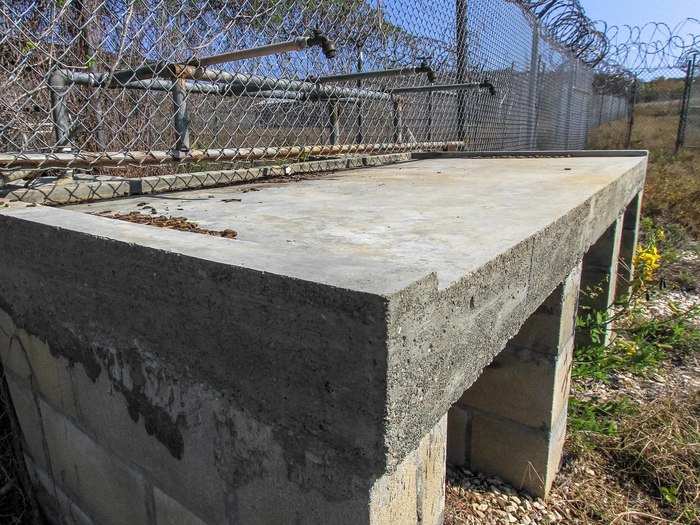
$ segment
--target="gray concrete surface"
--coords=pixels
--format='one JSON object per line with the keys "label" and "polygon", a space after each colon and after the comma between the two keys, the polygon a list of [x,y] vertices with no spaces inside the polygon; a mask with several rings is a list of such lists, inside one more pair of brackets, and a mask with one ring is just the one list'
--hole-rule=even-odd
{"label": "gray concrete surface", "polygon": [[[617,290],[617,283],[623,225],[623,212],[596,241],[590,248],[585,255],[582,262],[581,293],[579,304],[579,314],[581,318],[591,317],[595,318],[596,313],[610,314],[609,310],[615,301]],[[589,329],[585,328],[577,330],[576,337],[576,346],[582,347],[594,344],[608,344],[612,333],[612,326],[608,324],[594,337]]]}
{"label": "gray concrete surface", "polygon": [[567,403],[569,392],[581,267],[580,263],[530,317],[481,375],[451,410],[448,428],[448,457],[451,463],[491,475],[498,475],[516,487],[543,498],[548,495],[560,463],[565,434]]}
{"label": "gray concrete surface", "polygon": [[[59,209],[17,205],[0,208],[0,272],[14,277],[0,282],[0,308],[11,326],[9,341],[24,337],[28,359],[54,371],[37,373],[31,382],[47,434],[59,424],[91,446],[91,459],[46,446],[60,468],[86,460],[93,480],[112,462],[121,476],[103,489],[118,498],[139,494],[145,505],[131,508],[150,524],[166,508],[154,499],[154,486],[204,523],[274,523],[283,520],[302,523],[439,523],[446,413],[644,186],[646,157],[470,159],[452,155],[391,166],[370,168],[285,183],[271,183],[148,196]],[[183,216],[209,229],[236,229],[241,238],[232,240],[129,223],[84,213],[144,209],[144,202],[159,214]],[[92,492],[50,467],[46,473],[59,481],[60,491],[91,518],[108,515]],[[550,454],[547,440],[536,454]]]}

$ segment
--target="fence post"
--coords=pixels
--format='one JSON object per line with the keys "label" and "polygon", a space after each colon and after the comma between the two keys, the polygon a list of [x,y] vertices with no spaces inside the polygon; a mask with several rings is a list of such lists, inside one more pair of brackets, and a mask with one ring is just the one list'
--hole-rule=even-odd
{"label": "fence post", "polygon": [[572,117],[572,110],[577,69],[578,63],[576,59],[573,58],[567,100],[566,121],[565,130],[566,144],[565,149],[569,150],[570,144],[571,123]]}
{"label": "fence post", "polygon": [[636,77],[632,84],[631,91],[628,108],[628,123],[625,142],[625,149],[629,149],[631,147],[632,133],[634,125],[634,115],[637,95],[638,87],[638,81]]}
{"label": "fence post", "polygon": [[[356,136],[356,143],[362,144],[363,140],[363,135],[362,131],[363,123],[363,103],[361,99],[357,101],[357,109],[358,113],[357,118],[357,124],[358,130]],[[363,65],[364,59],[362,50],[361,46],[356,47],[358,51],[357,60],[357,73],[363,72]],[[356,83],[358,89],[361,89],[362,85],[362,81],[359,78]]]}
{"label": "fence post", "polygon": [[[456,57],[457,79],[458,83],[466,82],[467,78],[467,0],[456,0]],[[457,121],[458,135],[457,139],[460,141],[465,141],[466,117],[466,91],[460,89],[457,94]]]}
{"label": "fence post", "polygon": [[[184,78],[176,78],[172,88],[172,94],[174,109],[174,125],[176,141],[174,150],[176,154],[179,152],[187,152],[190,148],[189,123],[189,117],[187,109],[187,95]],[[179,71],[175,71],[178,73],[179,77]]]}
{"label": "fence post", "polygon": [[337,99],[328,99],[328,111],[330,126],[330,144],[334,145],[338,144],[339,138],[339,129],[338,108]]}
{"label": "fence post", "polygon": [[689,106],[689,100],[692,81],[694,76],[695,62],[697,55],[694,54],[687,62],[686,76],[685,80],[680,112],[678,129],[674,152],[676,155],[684,144]]}
{"label": "fence post", "polygon": [[529,109],[528,120],[528,142],[531,149],[536,149],[536,121],[539,62],[539,28],[537,24],[534,24],[532,37],[531,52],[529,81],[528,92],[528,105]]}
{"label": "fence post", "polygon": [[403,126],[402,117],[402,100],[398,97],[392,97],[392,109],[393,121],[394,139],[394,143],[403,143],[403,137],[402,130]]}
{"label": "fence post", "polygon": [[430,142],[432,141],[432,132],[433,110],[433,95],[431,91],[427,91],[427,141]]}

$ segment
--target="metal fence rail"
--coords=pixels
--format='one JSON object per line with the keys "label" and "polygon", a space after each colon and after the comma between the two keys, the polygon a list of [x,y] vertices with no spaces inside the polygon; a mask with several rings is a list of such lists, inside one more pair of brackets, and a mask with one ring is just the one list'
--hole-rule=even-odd
{"label": "metal fence rail", "polygon": [[0,182],[47,171],[64,174],[78,168],[127,176],[146,174],[148,165],[198,163],[202,170],[212,163],[346,153],[436,149],[452,143],[469,150],[584,148],[589,128],[627,115],[630,84],[609,81],[613,76],[593,70],[590,56],[570,49],[524,2],[509,0],[300,0],[251,2],[147,0],[3,0],[0,9]]}

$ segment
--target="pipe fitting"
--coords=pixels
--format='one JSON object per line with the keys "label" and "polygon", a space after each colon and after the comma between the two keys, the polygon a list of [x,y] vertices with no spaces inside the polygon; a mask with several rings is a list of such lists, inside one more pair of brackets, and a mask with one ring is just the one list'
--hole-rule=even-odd
{"label": "pipe fitting", "polygon": [[336,56],[336,50],[335,43],[327,37],[321,33],[319,29],[314,29],[311,36],[307,40],[307,46],[317,46],[321,47],[322,51],[327,58],[331,59]]}

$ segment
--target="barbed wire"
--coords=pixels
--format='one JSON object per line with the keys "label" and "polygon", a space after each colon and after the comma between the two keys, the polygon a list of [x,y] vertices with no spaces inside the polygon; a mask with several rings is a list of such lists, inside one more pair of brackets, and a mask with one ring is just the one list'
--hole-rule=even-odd
{"label": "barbed wire", "polygon": [[653,69],[681,67],[686,63],[690,55],[700,53],[700,20],[689,17],[673,26],[662,22],[649,22],[641,26],[629,25],[611,25],[604,21],[589,18],[579,0],[511,0],[530,12],[546,30],[551,38],[568,48],[584,63],[618,78],[622,76],[633,77],[637,72]]}
{"label": "barbed wire", "polygon": [[589,20],[579,0],[257,0],[253,2],[144,0],[0,0],[0,177],[0,181],[22,180],[28,170],[64,174],[74,167],[99,173],[144,174],[161,167],[228,162],[253,162],[302,156],[452,147],[472,149],[560,149],[584,147],[589,128],[626,115],[634,69],[665,63],[678,63],[698,46],[698,21],[691,19],[673,29],[663,24],[617,28]]}

